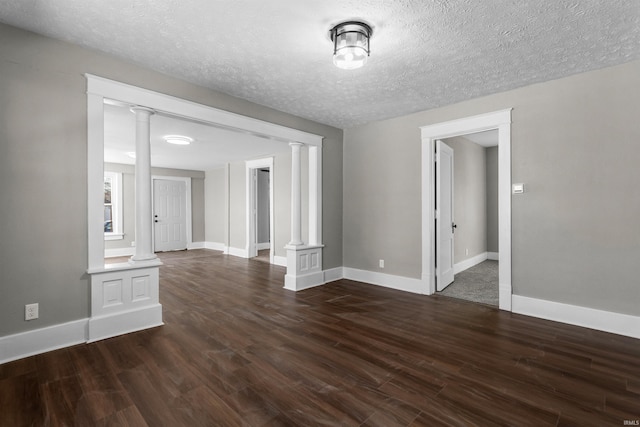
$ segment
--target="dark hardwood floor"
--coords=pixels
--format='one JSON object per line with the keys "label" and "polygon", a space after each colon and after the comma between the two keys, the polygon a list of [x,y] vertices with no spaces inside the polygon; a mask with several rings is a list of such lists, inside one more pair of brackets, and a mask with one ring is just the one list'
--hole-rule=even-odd
{"label": "dark hardwood floor", "polygon": [[502,312],[489,306],[438,296],[420,296],[345,280],[297,293],[282,290],[284,268],[257,261],[246,260],[205,250],[162,254],[160,298],[163,305],[165,325],[154,329],[56,351],[0,365],[0,425],[5,426],[381,426],[622,426],[640,419],[640,340],[585,329]]}

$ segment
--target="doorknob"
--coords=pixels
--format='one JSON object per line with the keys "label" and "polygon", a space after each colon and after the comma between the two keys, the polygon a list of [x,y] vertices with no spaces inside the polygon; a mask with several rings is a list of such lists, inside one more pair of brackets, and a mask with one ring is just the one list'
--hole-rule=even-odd
{"label": "doorknob", "polygon": [[452,222],[452,233],[454,233],[456,228],[457,228],[457,224],[456,224]]}

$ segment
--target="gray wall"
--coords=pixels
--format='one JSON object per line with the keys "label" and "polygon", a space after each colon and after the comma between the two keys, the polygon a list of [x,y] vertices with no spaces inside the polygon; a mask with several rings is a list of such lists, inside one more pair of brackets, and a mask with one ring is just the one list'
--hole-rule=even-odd
{"label": "gray wall", "polygon": [[210,242],[221,243],[228,246],[228,227],[227,180],[227,168],[215,169],[217,170],[206,171],[205,183],[205,241]]}
{"label": "gray wall", "polygon": [[[126,248],[131,247],[131,243],[135,241],[135,167],[132,165],[109,163],[105,163],[104,170],[114,172],[122,173],[123,207],[123,226],[124,238],[120,240],[113,240],[105,241],[105,249]],[[159,176],[191,177],[192,228],[192,242],[198,242],[204,241],[205,234],[204,207],[204,180],[205,176],[204,172],[154,167],[151,171],[152,175]]]}
{"label": "gray wall", "polygon": [[463,137],[454,137],[443,141],[454,150],[454,220],[457,225],[454,235],[454,263],[458,263],[483,253],[487,251],[487,222],[486,171],[485,148]]}
{"label": "gray wall", "polygon": [[499,253],[498,203],[498,146],[494,147],[489,147],[485,149],[486,174],[486,205],[487,211],[486,216],[487,222],[486,226],[487,234],[487,252]]}
{"label": "gray wall", "polygon": [[529,86],[436,109],[345,130],[344,159],[344,266],[376,271],[378,258],[386,258],[386,273],[415,278],[421,277],[421,146],[419,126],[432,124],[512,107],[512,181],[525,183],[526,193],[512,197],[512,280],[513,294],[640,316],[640,288],[637,277],[637,263],[640,258],[640,228],[637,221],[640,208],[640,190],[634,183],[640,182],[640,119],[640,60],[623,65]]}
{"label": "gray wall", "polygon": [[[99,52],[82,48],[0,24],[0,163],[0,222],[3,226],[3,242],[0,252],[0,336],[89,317],[89,285],[86,273],[87,265],[87,110],[85,73],[89,73],[255,118],[324,136],[323,174],[327,179],[325,187],[336,191],[324,191],[324,268],[330,268],[342,265],[342,195],[340,182],[342,175],[342,130],[303,119],[191,84]],[[40,302],[40,319],[24,322],[24,304]],[[194,230],[194,234],[201,234],[203,230]]]}
{"label": "gray wall", "polygon": [[235,248],[244,249],[246,246],[246,167],[244,162],[229,163],[229,246]]}
{"label": "gray wall", "polygon": [[[274,160],[273,169],[271,176],[274,188],[274,233],[272,244],[276,256],[286,257],[285,245],[290,241],[291,235],[290,221],[291,211],[291,154],[288,150],[281,153],[275,153],[271,156]],[[228,204],[229,218],[227,229],[229,234],[229,247],[240,249],[246,249],[246,162],[229,163],[229,200]],[[302,181],[302,198],[303,202],[302,217],[302,236],[304,241],[308,241],[308,209],[306,202],[308,195],[308,165],[307,150],[303,149],[301,167]],[[212,221],[217,221],[220,215],[212,216],[207,215],[206,226],[208,230]],[[219,227],[219,224],[212,224],[211,227]],[[212,242],[221,242],[216,239]],[[326,231],[323,235],[327,235]]]}
{"label": "gray wall", "polygon": [[[241,250],[246,248],[246,162],[232,162],[227,166],[230,177],[226,177],[227,169],[207,171],[205,183],[206,193],[206,218],[205,222],[207,233],[206,242],[221,243]],[[274,189],[274,236],[272,243],[275,250],[275,255],[286,256],[285,246],[290,239],[290,208],[291,156],[288,152],[274,154],[274,166],[270,179],[273,179]]]}

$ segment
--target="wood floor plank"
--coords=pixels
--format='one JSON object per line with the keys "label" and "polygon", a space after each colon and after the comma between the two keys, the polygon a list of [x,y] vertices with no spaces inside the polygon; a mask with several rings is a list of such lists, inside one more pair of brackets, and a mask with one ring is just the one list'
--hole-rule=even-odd
{"label": "wood floor plank", "polygon": [[0,365],[0,427],[43,426],[363,426],[618,426],[640,418],[640,340],[509,313],[490,307],[445,297],[416,295],[345,280],[295,293],[283,289],[285,269],[264,262],[238,258],[207,250],[161,253],[160,300],[163,305],[164,326],[88,344],[71,347]]}

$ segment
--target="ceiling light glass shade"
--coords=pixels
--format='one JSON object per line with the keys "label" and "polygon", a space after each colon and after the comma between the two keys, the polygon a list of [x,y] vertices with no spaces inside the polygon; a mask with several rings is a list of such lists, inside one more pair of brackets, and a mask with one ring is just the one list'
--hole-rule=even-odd
{"label": "ceiling light glass shade", "polygon": [[371,27],[361,22],[349,21],[337,25],[331,29],[331,39],[334,44],[334,50],[333,61],[336,66],[343,69],[354,69],[362,67],[365,64],[370,53],[370,47]]}
{"label": "ceiling light glass shade", "polygon": [[168,143],[176,145],[188,145],[192,143],[193,139],[189,137],[185,136],[177,135],[168,135],[164,137],[164,140]]}

